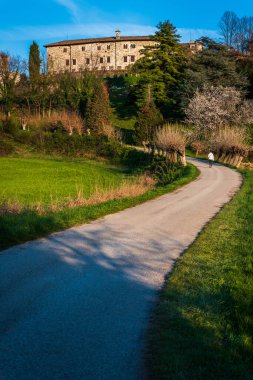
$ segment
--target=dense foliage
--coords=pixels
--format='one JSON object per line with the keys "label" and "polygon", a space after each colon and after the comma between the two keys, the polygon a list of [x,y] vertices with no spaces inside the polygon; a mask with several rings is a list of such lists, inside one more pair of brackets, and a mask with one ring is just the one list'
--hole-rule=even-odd
{"label": "dense foliage", "polygon": [[144,142],[148,143],[153,143],[155,134],[157,127],[161,125],[163,121],[163,117],[160,111],[155,105],[153,101],[149,101],[140,110],[137,115],[137,119],[135,125],[135,131],[134,136],[137,144],[143,144]]}
{"label": "dense foliage", "polygon": [[152,93],[155,102],[166,115],[168,107],[175,103],[173,94],[177,85],[181,72],[186,60],[184,52],[180,42],[180,37],[177,33],[176,29],[169,21],[165,21],[157,26],[158,29],[152,39],[157,42],[157,46],[146,47],[143,51],[144,56],[135,64],[134,70],[138,72],[139,80],[137,87],[139,94],[139,103],[141,106],[141,95],[145,94],[148,86],[152,87]]}
{"label": "dense foliage", "polygon": [[201,89],[205,86],[213,86],[234,87],[240,90],[246,90],[249,84],[247,76],[243,70],[239,70],[235,56],[228,51],[225,46],[208,38],[203,38],[202,41],[204,47],[203,51],[192,56],[185,68],[184,73],[177,89],[177,94],[178,102],[183,110],[195,93],[197,89]]}
{"label": "dense foliage", "polygon": [[88,128],[96,134],[103,134],[105,128],[111,124],[110,119],[110,115],[111,111],[110,109],[108,91],[104,83],[98,80],[94,87],[92,96],[89,100],[87,105],[86,116],[86,127]]}
{"label": "dense foliage", "polygon": [[[77,73],[48,73],[45,69],[45,63],[39,53],[38,45],[34,41],[30,47],[29,64],[29,76],[26,75],[24,63],[19,59],[1,52],[0,61],[0,109],[8,120],[5,129],[13,130],[12,115],[16,118],[17,129],[26,131],[30,129],[31,133],[20,134],[19,138],[30,140],[48,141],[48,147],[59,136],[59,127],[68,134],[78,134],[86,138],[103,137],[114,144],[115,140],[123,142],[148,145],[152,152],[157,128],[165,122],[188,122],[191,133],[191,146],[204,145],[206,137],[198,128],[198,123],[203,128],[208,129],[211,121],[214,125],[211,129],[216,130],[220,128],[219,118],[215,117],[217,110],[212,104],[220,104],[219,111],[229,114],[227,119],[222,115],[223,120],[222,127],[232,118],[239,125],[247,125],[249,135],[253,136],[252,127],[248,121],[248,111],[251,107],[251,102],[244,103],[244,97],[249,99],[253,97],[253,62],[248,55],[242,55],[230,48],[205,37],[198,41],[198,47],[202,43],[203,49],[192,52],[180,43],[180,38],[176,29],[169,21],[158,23],[157,30],[152,38],[156,44],[145,48],[141,59],[137,61],[127,73],[119,77],[107,78],[93,71],[84,71]],[[222,104],[218,92],[221,87],[228,93],[230,88],[240,92],[240,104],[234,107],[236,112],[231,112],[230,100]],[[201,108],[193,104],[197,97],[201,97],[206,88],[213,88],[214,102],[203,103]],[[189,110],[192,106],[202,118],[196,123],[196,117],[189,117]],[[44,136],[44,132],[48,133],[51,129],[57,132],[53,137]],[[72,152],[75,148],[71,139],[70,146],[66,149]],[[243,113],[241,104],[245,105]],[[241,115],[239,123],[237,115]],[[165,145],[160,141],[160,147]],[[73,139],[78,139],[75,135]]]}

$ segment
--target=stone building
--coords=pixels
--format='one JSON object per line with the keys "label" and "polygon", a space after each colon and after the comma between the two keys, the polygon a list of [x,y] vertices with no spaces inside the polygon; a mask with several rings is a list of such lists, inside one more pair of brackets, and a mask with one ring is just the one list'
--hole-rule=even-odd
{"label": "stone building", "polygon": [[[74,72],[78,72],[84,70],[111,71],[111,72],[120,71],[126,71],[129,66],[137,61],[141,56],[141,50],[148,46],[153,46],[157,44],[157,42],[152,40],[150,36],[120,36],[120,31],[116,31],[116,36],[114,37],[97,38],[70,40],[61,41],[45,45],[47,49],[48,65],[48,70],[51,72],[63,72],[67,71]],[[182,44],[193,52],[195,52],[202,49],[202,45],[198,42],[191,42],[188,44]]]}

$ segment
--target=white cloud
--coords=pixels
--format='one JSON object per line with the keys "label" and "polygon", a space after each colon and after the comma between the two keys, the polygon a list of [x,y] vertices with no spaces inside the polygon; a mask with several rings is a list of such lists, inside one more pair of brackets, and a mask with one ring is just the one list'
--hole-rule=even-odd
{"label": "white cloud", "polygon": [[152,26],[133,24],[121,23],[116,25],[113,23],[94,23],[90,24],[63,24],[51,26],[35,26],[37,27],[29,26],[19,27],[9,31],[0,30],[1,40],[18,41],[30,40],[35,39],[33,40],[59,39],[63,40],[72,37],[93,37],[112,36],[115,34],[115,30],[119,28],[121,31],[122,35],[149,35],[154,33],[156,28]]}
{"label": "white cloud", "polygon": [[72,0],[54,0],[54,1],[62,6],[67,9],[67,10],[71,15],[74,22],[80,22],[80,10],[77,4]]}
{"label": "white cloud", "polygon": [[[120,29],[123,36],[124,35],[149,35],[154,34],[156,29],[155,26],[125,23],[97,22],[98,23],[84,23],[64,24],[45,26],[29,26],[17,27],[11,30],[0,30],[0,40],[11,41],[40,40],[58,39],[62,40],[72,38],[77,38],[113,36],[116,29]],[[203,36],[208,36],[215,39],[219,37],[218,32],[214,30],[178,28],[178,33],[182,36],[181,40],[185,42],[189,41],[191,39],[195,40]],[[70,0],[56,0],[60,2],[67,2]]]}

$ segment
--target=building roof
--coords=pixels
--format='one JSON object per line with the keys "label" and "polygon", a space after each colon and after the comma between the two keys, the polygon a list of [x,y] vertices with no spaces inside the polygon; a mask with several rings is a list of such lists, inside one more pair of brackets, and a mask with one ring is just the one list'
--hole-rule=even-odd
{"label": "building roof", "polygon": [[44,45],[45,48],[50,47],[63,46],[78,45],[82,44],[99,43],[127,41],[149,41],[152,39],[151,36],[124,36],[119,38],[113,37],[97,38],[81,39],[69,40],[65,40],[48,44]]}

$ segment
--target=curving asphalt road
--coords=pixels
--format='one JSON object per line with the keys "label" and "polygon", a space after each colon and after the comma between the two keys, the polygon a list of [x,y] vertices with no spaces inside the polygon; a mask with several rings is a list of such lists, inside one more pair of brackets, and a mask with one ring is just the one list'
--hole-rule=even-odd
{"label": "curving asphalt road", "polygon": [[179,190],[146,203],[106,217],[93,223],[53,234],[47,238],[29,242],[1,252],[0,259],[0,289],[1,293],[0,306],[0,380],[56,380],[60,379],[83,380],[129,380],[142,379],[141,362],[144,336],[153,302],[164,281],[164,277],[172,268],[175,261],[183,250],[192,243],[198,233],[210,218],[215,215],[221,206],[228,201],[241,184],[241,177],[237,172],[217,164],[210,170],[205,162],[190,159],[202,171],[198,179]]}

